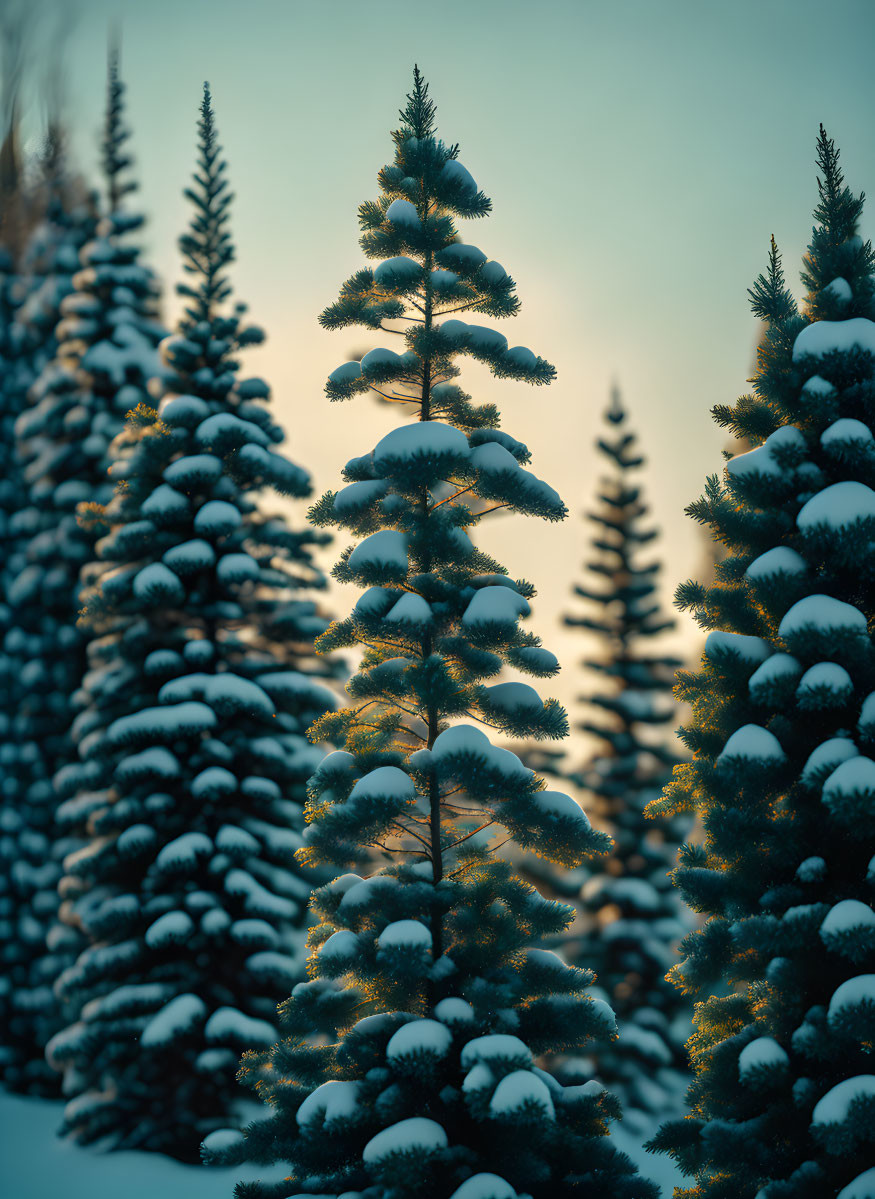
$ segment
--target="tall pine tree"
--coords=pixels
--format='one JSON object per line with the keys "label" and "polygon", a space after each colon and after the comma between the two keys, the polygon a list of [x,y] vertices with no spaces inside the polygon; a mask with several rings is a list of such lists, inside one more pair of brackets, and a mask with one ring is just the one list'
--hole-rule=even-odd
{"label": "tall pine tree", "polygon": [[304,784],[323,754],[306,741],[306,726],[333,700],[332,692],[299,669],[308,665],[314,636],[326,625],[302,590],[324,582],[311,562],[311,545],[322,537],[259,510],[255,499],[268,489],[299,498],[310,493],[309,475],[274,450],[283,437],[267,406],[269,387],[258,378],[239,379],[238,354],[264,340],[262,330],[246,322],[244,305],[232,304],[228,268],[235,256],[228,226],[231,198],[207,87],[200,111],[197,165],[188,197],[194,216],[179,243],[188,280],[177,289],[186,302],[177,332],[160,347],[170,378],[159,412],[140,403],[115,444],[112,469],[117,494],[105,508],[87,506],[83,519],[100,533],[96,561],[85,571],[84,623],[89,633],[89,668],[73,733],[82,761],[64,773],[68,799],[59,807],[59,823],[87,840],[65,863],[63,918],[89,935],[90,943],[59,979],[58,990],[79,1017],[51,1040],[48,1058],[65,1072],[65,1130],[77,1139],[196,1158],[201,1137],[234,1116],[236,1063],[242,1050],[274,1040],[276,1005],[303,972],[303,934],[312,875],[294,865],[293,853],[302,843]]}
{"label": "tall pine tree", "polygon": [[31,384],[28,402],[15,421],[13,443],[19,481],[9,525],[13,540],[5,574],[10,630],[6,643],[11,711],[7,749],[8,822],[16,831],[8,846],[12,920],[3,930],[3,952],[12,962],[8,979],[11,1020],[3,1032],[12,1050],[6,1078],[15,1088],[47,1087],[57,1080],[42,1058],[46,1040],[62,1022],[51,987],[79,940],[56,921],[62,858],[73,846],[54,826],[55,809],[64,789],[64,771],[76,756],[69,733],[85,663],[84,636],[75,626],[79,602],[79,572],[92,553],[92,537],[76,523],[76,503],[112,495],[107,476],[109,442],[122,425],[125,411],[145,398],[147,381],[159,370],[157,344],[163,332],[155,319],[158,290],[153,274],[139,262],[139,249],[128,240],[144,219],[122,207],[122,197],[134,189],[123,148],[128,136],[122,116],[122,88],[115,60],[110,61],[103,157],[106,212],[94,231],[92,213],[57,160],[46,216],[21,260],[27,264],[17,316],[17,339],[27,362],[39,370]]}
{"label": "tall pine tree", "polygon": [[618,1015],[619,1040],[597,1048],[593,1055],[597,1076],[620,1095],[626,1113],[646,1127],[681,1103],[686,1079],[684,1043],[690,1031],[691,1006],[664,977],[676,960],[675,946],[690,925],[670,878],[687,823],[677,818],[646,819],[643,811],[668,780],[677,755],[664,729],[676,716],[670,695],[679,661],[659,651],[658,639],[675,624],[663,614],[657,595],[660,565],[657,559],[641,560],[659,535],[648,519],[638,474],[644,462],[616,387],[604,416],[606,428],[596,443],[609,471],[600,481],[597,508],[586,515],[595,528],[586,584],[574,586],[575,595],[587,603],[588,615],[565,617],[565,625],[584,629],[594,640],[597,652],[582,665],[602,681],[599,689],[580,698],[590,712],[578,728],[598,743],[584,767],[570,777],[593,797],[593,811],[615,839],[611,854],[591,865],[579,899],[589,928],[566,948],[574,960],[595,969],[598,988]]}
{"label": "tall pine tree", "polygon": [[817,144],[819,202],[802,278],[808,294],[801,315],[785,285],[774,241],[769,266],[750,291],[754,313],[767,323],[752,394],[714,412],[719,422],[757,445],[727,462],[724,476],[709,478],[705,496],[689,510],[729,549],[712,586],[684,584],[679,599],[709,631],[701,671],[684,679],[694,717],[683,735],[696,760],[679,768],[657,811],[697,810],[705,823],[705,845],[684,848],[676,880],[688,902],[709,919],[685,940],[676,981],[690,993],[722,983],[733,993],[698,1004],[691,1048],[695,1071],[689,1119],[664,1127],[654,1144],[673,1153],[697,1183],[679,1194],[714,1199],[855,1199],[873,1193],[875,976],[875,915],[872,905],[875,841],[875,665],[870,630],[875,614],[875,567],[870,548],[875,529],[875,299],[873,247],[857,233],[863,202],[844,183],[834,144],[821,129]]}
{"label": "tall pine tree", "polygon": [[467,533],[494,508],[559,520],[567,511],[554,490],[527,470],[528,448],[500,429],[494,404],[475,405],[457,383],[459,357],[468,355],[500,377],[546,385],[555,375],[551,365],[492,329],[450,314],[514,315],[519,307],[513,280],[499,264],[457,238],[457,219],[486,216],[492,204],[435,129],[435,110],[417,70],[394,137],[395,159],[379,173],[380,198],[359,208],[364,254],[379,264],[356,271],[320,318],[325,329],[358,325],[398,336],[400,352],[378,348],[332,372],[328,397],[338,401],[375,390],[414,416],[344,468],[345,487],[322,497],[311,513],[315,523],[339,525],[362,539],[342,555],[334,576],[365,588],[350,617],[334,625],[319,642],[322,649],[361,646],[362,667],[349,683],[350,705],[318,722],[313,733],[342,743],[312,777],[305,861],[353,864],[371,850],[385,854],[388,865],[368,878],[346,873],[316,892],[310,982],[297,987],[283,1009],[287,1038],[245,1063],[244,1076],[275,1107],[272,1117],[240,1136],[222,1132],[205,1142],[208,1161],[290,1162],[285,1182],[239,1187],[240,1195],[361,1192],[374,1199],[504,1199],[516,1196],[651,1196],[654,1192],[604,1135],[617,1102],[597,1084],[566,1088],[534,1064],[537,1055],[613,1034],[611,1009],[583,994],[592,976],[531,943],[566,926],[570,909],[544,899],[490,852],[505,835],[568,866],[607,846],[570,796],[551,791],[508,750],[496,748],[474,720],[501,734],[562,738],[567,726],[564,710],[523,682],[487,683],[506,665],[537,678],[554,675],[558,661],[517,623],[530,612],[533,585],[511,578]]}

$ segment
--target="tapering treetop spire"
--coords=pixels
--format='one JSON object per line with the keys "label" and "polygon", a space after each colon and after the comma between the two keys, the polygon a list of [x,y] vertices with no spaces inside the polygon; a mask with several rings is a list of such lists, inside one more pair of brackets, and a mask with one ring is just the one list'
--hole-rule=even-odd
{"label": "tapering treetop spire", "polygon": [[404,124],[413,135],[420,138],[433,136],[435,126],[436,106],[428,96],[428,85],[418,67],[414,65],[413,75],[414,85],[412,92],[408,94],[406,106],[398,112]]}
{"label": "tapering treetop spire", "polygon": [[178,284],[177,292],[193,301],[186,309],[187,316],[194,321],[212,319],[215,307],[230,295],[231,289],[225,270],[236,256],[228,228],[230,204],[233,198],[226,179],[227,164],[218,141],[209,83],[205,81],[200,109],[197,168],[193,177],[193,186],[183,192],[195,209],[189,228],[179,239],[184,271],[199,277],[196,284]]}
{"label": "tapering treetop spire", "polygon": [[133,159],[123,148],[131,133],[124,122],[124,85],[120,77],[119,68],[120,52],[118,42],[114,37],[109,44],[107,72],[107,100],[101,151],[101,164],[106,178],[110,213],[114,215],[119,211],[124,196],[137,189],[136,181],[122,178],[124,172],[132,165]]}

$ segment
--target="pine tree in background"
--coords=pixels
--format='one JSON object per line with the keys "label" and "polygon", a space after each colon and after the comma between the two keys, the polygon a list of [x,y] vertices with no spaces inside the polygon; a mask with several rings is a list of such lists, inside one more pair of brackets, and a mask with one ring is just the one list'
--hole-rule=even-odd
{"label": "pine tree in background", "polygon": [[338,562],[335,576],[365,588],[350,617],[332,626],[319,647],[362,646],[365,658],[348,687],[352,703],[318,722],[313,732],[346,746],[325,758],[312,780],[304,861],[350,864],[381,850],[388,864],[369,879],[346,873],[316,892],[310,982],[297,987],[283,1010],[287,1039],[246,1061],[243,1075],[276,1110],[242,1136],[221,1131],[205,1143],[207,1160],[291,1163],[283,1183],[239,1185],[239,1195],[360,1192],[376,1199],[596,1196],[651,1196],[655,1193],[604,1135],[617,1103],[597,1084],[565,1088],[533,1064],[535,1055],[612,1035],[615,1021],[607,1005],[584,996],[593,975],[531,945],[568,924],[570,909],[542,898],[490,852],[503,833],[567,866],[608,845],[569,796],[551,791],[509,751],[496,748],[472,720],[512,736],[563,737],[568,727],[563,709],[520,681],[486,685],[506,665],[539,678],[554,675],[558,661],[517,623],[530,609],[533,585],[511,579],[467,534],[491,508],[560,520],[567,512],[555,491],[524,468],[530,451],[498,426],[493,404],[474,405],[457,384],[457,356],[467,354],[499,376],[541,385],[553,379],[553,366],[489,328],[447,316],[460,311],[510,317],[519,309],[511,276],[478,249],[457,241],[456,218],[485,216],[492,206],[450,147],[438,139],[426,86],[418,70],[395,139],[395,161],[380,172],[381,198],[361,206],[362,249],[378,265],[358,270],[320,319],[326,329],[360,325],[402,337],[401,352],[378,348],[332,372],[326,391],[336,401],[375,389],[417,417],[344,467],[345,487],[322,497],[311,513],[316,523],[340,525],[363,539]]}
{"label": "pine tree in background", "polygon": [[675,978],[691,995],[722,981],[736,992],[696,1006],[691,1117],[661,1129],[653,1145],[673,1153],[697,1183],[679,1194],[712,1199],[856,1199],[873,1193],[875,974],[875,913],[872,909],[875,839],[875,660],[869,628],[875,616],[875,567],[870,549],[875,529],[875,256],[857,232],[863,202],[845,186],[834,145],[821,128],[817,146],[819,202],[802,278],[808,293],[802,316],[786,287],[774,241],[768,270],[751,290],[753,312],[768,323],[752,394],[714,412],[719,422],[760,445],[728,461],[724,478],[710,477],[704,497],[689,510],[730,549],[711,587],[685,583],[678,597],[710,631],[700,672],[684,680],[694,717],[683,735],[696,760],[679,768],[658,811],[696,809],[705,823],[705,846],[684,848],[676,880],[689,904],[709,916],[702,929],[687,936]]}
{"label": "pine tree in background", "polygon": [[644,1128],[681,1105],[686,1081],[684,1043],[690,1032],[691,1005],[664,977],[676,960],[676,944],[691,925],[670,878],[687,824],[678,818],[646,819],[644,806],[659,795],[678,756],[664,728],[676,717],[671,692],[679,661],[649,647],[675,624],[662,614],[658,598],[659,561],[641,562],[641,554],[658,538],[657,530],[646,522],[648,513],[636,475],[644,463],[617,388],[605,414],[606,430],[596,443],[610,470],[600,482],[597,509],[587,514],[595,529],[592,559],[586,563],[591,581],[573,588],[576,596],[588,603],[590,615],[564,617],[565,625],[585,629],[597,642],[596,656],[582,663],[608,686],[580,699],[594,713],[578,727],[598,744],[582,771],[569,777],[593,797],[592,811],[615,839],[612,853],[589,867],[580,900],[589,929],[566,952],[597,972],[597,993],[609,1001],[617,1016],[620,1039],[597,1049],[594,1055],[597,1078],[619,1094],[629,1119]]}
{"label": "pine tree in background", "polygon": [[[92,537],[76,523],[76,503],[111,496],[107,475],[109,441],[121,427],[125,411],[145,398],[147,381],[159,370],[157,344],[163,334],[155,319],[158,286],[126,236],[141,225],[142,217],[119,208],[121,198],[135,187],[125,176],[130,161],[121,150],[128,136],[122,120],[122,88],[115,61],[110,62],[103,162],[109,206],[91,241],[81,242],[93,231],[91,210],[57,158],[46,214],[21,258],[28,272],[21,277],[16,336],[25,361],[40,371],[30,386],[30,400],[15,420],[13,441],[18,482],[9,527],[12,540],[5,573],[9,628],[5,641],[10,703],[9,736],[5,751],[6,822],[15,833],[5,844],[13,916],[3,931],[2,953],[11,963],[8,979],[12,1020],[4,1027],[6,1083],[18,1089],[53,1088],[58,1081],[42,1058],[46,1040],[62,1023],[51,986],[80,940],[56,921],[61,860],[72,844],[53,827],[58,794],[51,779],[76,757],[69,734],[85,663],[84,634],[75,627],[80,569],[92,554]],[[81,265],[78,270],[72,254],[81,245]]]}
{"label": "pine tree in background", "polygon": [[261,379],[238,380],[238,353],[263,341],[262,331],[244,321],[244,305],[232,305],[227,270],[235,255],[228,229],[230,197],[208,89],[204,90],[194,184],[186,193],[195,213],[180,246],[189,281],[178,288],[186,306],[176,334],[161,344],[170,377],[160,414],[141,403],[114,447],[115,498],[103,509],[89,505],[83,518],[100,532],[97,561],[84,572],[84,622],[90,634],[89,664],[73,734],[82,762],[65,770],[59,823],[88,841],[65,861],[63,917],[88,935],[91,943],[58,981],[58,991],[79,1016],[49,1044],[49,1061],[65,1070],[66,1131],[81,1141],[196,1158],[201,1137],[234,1117],[237,1061],[242,1050],[274,1041],[276,1004],[304,973],[303,932],[313,875],[293,862],[300,845],[306,780],[323,756],[304,736],[310,721],[334,699],[330,690],[307,674],[314,636],[327,627],[302,589],[325,583],[311,563],[311,546],[324,538],[257,509],[254,498],[269,488],[292,497],[310,493],[309,475],[274,451],[284,435],[268,411],[269,388]]}

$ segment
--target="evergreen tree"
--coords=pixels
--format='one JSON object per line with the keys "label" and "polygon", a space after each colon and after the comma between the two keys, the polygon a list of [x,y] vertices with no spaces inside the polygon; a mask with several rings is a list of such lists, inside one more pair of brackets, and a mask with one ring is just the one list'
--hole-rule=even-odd
{"label": "evergreen tree", "polygon": [[683,735],[696,760],[679,768],[657,811],[697,810],[705,823],[705,845],[684,847],[676,879],[687,901],[709,919],[684,941],[675,980],[691,994],[723,982],[734,992],[698,1004],[691,1046],[695,1077],[690,1093],[692,1116],[663,1128],[653,1145],[672,1152],[697,1183],[679,1194],[714,1199],[850,1199],[872,1193],[875,1090],[871,1053],[875,1020],[875,913],[872,908],[875,793],[875,663],[869,626],[875,615],[875,567],[869,548],[875,529],[875,294],[872,246],[857,234],[863,201],[845,186],[834,144],[821,129],[817,144],[819,202],[802,278],[808,294],[801,315],[786,286],[774,241],[768,268],[750,291],[754,313],[768,323],[752,394],[714,411],[720,423],[758,444],[727,462],[724,478],[709,477],[705,496],[688,510],[728,547],[713,585],[684,584],[678,599],[709,630],[701,670],[683,681],[694,715]]}
{"label": "evergreen tree", "polygon": [[662,730],[675,716],[670,697],[678,661],[649,647],[675,623],[663,616],[657,596],[659,561],[641,562],[641,554],[659,535],[649,523],[637,474],[644,462],[617,389],[604,416],[607,428],[596,444],[610,471],[600,482],[597,509],[586,514],[595,527],[592,557],[586,564],[590,579],[573,593],[588,604],[590,615],[565,617],[565,625],[586,629],[598,642],[597,656],[583,662],[585,670],[596,673],[607,686],[580,699],[594,713],[577,727],[598,742],[584,768],[569,777],[593,796],[593,811],[615,839],[612,853],[591,866],[580,897],[589,926],[581,938],[567,947],[573,958],[596,970],[598,991],[610,1002],[618,1018],[619,1039],[594,1052],[597,1076],[620,1095],[625,1111],[652,1127],[653,1119],[680,1105],[686,1080],[684,1043],[690,1031],[690,1004],[664,978],[676,959],[675,946],[689,925],[670,879],[686,824],[678,818],[646,819],[644,806],[659,795],[678,756]]}
{"label": "evergreen tree", "polygon": [[91,636],[81,710],[72,732],[82,761],[64,771],[59,823],[87,839],[82,849],[65,860],[63,917],[89,935],[90,943],[58,980],[58,991],[79,1016],[49,1043],[49,1061],[65,1070],[65,1131],[82,1141],[196,1157],[201,1137],[233,1116],[236,1064],[242,1050],[274,1041],[276,1003],[304,972],[300,952],[312,876],[292,860],[303,824],[304,782],[322,756],[304,737],[309,722],[334,696],[302,671],[325,624],[301,589],[323,582],[311,562],[311,545],[322,537],[258,510],[254,499],[269,487],[289,497],[309,494],[309,476],[273,449],[284,437],[268,411],[269,389],[260,378],[238,379],[238,353],[263,341],[262,330],[246,322],[244,305],[232,305],[227,269],[235,256],[228,226],[231,199],[208,88],[204,89],[194,183],[187,193],[194,216],[179,244],[188,281],[178,288],[186,303],[176,334],[161,343],[170,381],[159,412],[140,403],[114,446],[115,497],[106,507],[87,506],[83,517],[99,534],[97,560],[84,571],[84,622]]}
{"label": "evergreen tree", "polygon": [[76,502],[111,496],[107,475],[109,442],[121,426],[124,412],[145,398],[147,382],[158,370],[157,344],[163,332],[154,320],[158,287],[126,236],[142,224],[142,217],[119,208],[120,197],[134,188],[124,177],[129,161],[120,150],[128,136],[122,121],[122,87],[114,60],[109,70],[104,166],[109,209],[94,231],[92,213],[56,152],[45,217],[23,252],[15,335],[30,383],[29,400],[21,393],[10,446],[14,454],[16,482],[5,578],[10,627],[5,638],[9,733],[5,752],[6,824],[12,836],[4,845],[11,921],[3,929],[2,953],[9,962],[10,1021],[4,1027],[8,1065],[3,1071],[8,1084],[19,1089],[52,1088],[58,1083],[42,1057],[46,1041],[63,1021],[51,985],[78,945],[78,938],[57,921],[61,860],[74,845],[53,826],[60,791],[52,783],[76,757],[69,734],[85,664],[84,635],[76,627],[79,570],[92,554],[92,538],[76,521]]}
{"label": "evergreen tree", "polygon": [[531,943],[566,926],[570,909],[545,900],[491,852],[501,832],[568,866],[608,844],[569,796],[551,791],[508,750],[498,749],[471,720],[511,736],[563,737],[568,723],[561,707],[520,681],[486,685],[506,665],[539,678],[554,675],[558,661],[517,623],[530,610],[533,585],[512,579],[466,532],[495,508],[556,520],[567,514],[555,491],[524,468],[531,455],[525,445],[499,429],[495,405],[475,405],[456,382],[459,355],[470,355],[497,375],[538,385],[552,381],[553,366],[489,328],[449,316],[462,311],[509,317],[519,309],[512,279],[499,264],[457,238],[456,219],[487,215],[492,205],[435,129],[435,110],[419,71],[394,138],[396,159],[379,173],[380,198],[359,208],[364,255],[380,264],[357,271],[319,319],[331,330],[356,324],[402,337],[401,352],[377,348],[329,375],[327,395],[337,401],[375,389],[416,417],[344,467],[345,487],[322,497],[310,514],[317,524],[336,524],[362,538],[336,565],[335,577],[365,588],[350,617],[333,625],[318,643],[323,650],[361,646],[362,667],[348,685],[350,705],[321,719],[311,733],[345,745],[325,759],[311,779],[304,861],[353,864],[372,850],[385,854],[388,865],[368,878],[346,873],[315,892],[310,982],[298,985],[282,1011],[287,1036],[266,1053],[248,1057],[242,1075],[275,1108],[273,1116],[241,1135],[222,1131],[205,1142],[208,1161],[290,1162],[284,1182],[238,1186],[239,1195],[355,1192],[377,1199],[594,1196],[649,1196],[655,1193],[604,1135],[617,1103],[597,1084],[565,1088],[534,1064],[534,1056],[613,1034],[611,1009],[583,994],[592,977]]}

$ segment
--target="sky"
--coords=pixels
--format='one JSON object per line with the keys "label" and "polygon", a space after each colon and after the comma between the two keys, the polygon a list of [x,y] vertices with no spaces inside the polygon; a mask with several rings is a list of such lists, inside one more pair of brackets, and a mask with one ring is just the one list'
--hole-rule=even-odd
{"label": "sky", "polygon": [[[167,319],[179,310],[171,288],[180,275],[176,240],[188,216],[182,194],[192,163],[201,82],[209,79],[236,198],[233,219],[238,255],[232,281],[269,337],[245,365],[272,384],[276,412],[288,430],[287,453],[313,471],[317,493],[338,485],[342,463],[366,451],[398,421],[398,412],[363,399],[331,405],[323,394],[324,377],[353,351],[380,343],[372,334],[320,331],[316,316],[363,260],[358,247],[357,206],[377,194],[376,171],[392,157],[389,134],[418,62],[437,102],[439,131],[494,202],[492,216],[464,226],[461,235],[501,262],[516,280],[523,310],[502,332],[556,364],[558,376],[549,389],[495,381],[483,370],[466,367],[462,377],[475,397],[499,403],[505,429],[530,445],[535,472],[558,488],[573,514],[561,525],[501,515],[479,529],[477,541],[540,591],[529,624],[565,665],[553,691],[567,703],[590,684],[575,669],[584,641],[558,624],[587,553],[582,510],[590,504],[600,473],[592,448],[613,379],[618,382],[649,461],[642,478],[662,537],[664,599],[685,578],[703,573],[709,552],[702,533],[682,512],[720,465],[727,435],[713,424],[709,410],[749,389],[757,331],[745,293],[765,264],[770,234],[775,233],[794,291],[816,200],[814,144],[820,121],[837,141],[850,187],[875,190],[875,75],[871,68],[875,15],[873,0],[741,0],[720,4],[689,0],[444,0],[440,4],[393,0],[72,0],[77,16],[64,40],[65,105],[79,162],[96,169],[108,27],[119,29],[141,202],[149,216],[145,256],[168,284]],[[700,646],[686,617],[677,633],[682,650],[696,654]],[[339,614],[348,610],[349,596],[335,595]],[[870,208],[862,232],[875,232]]]}

